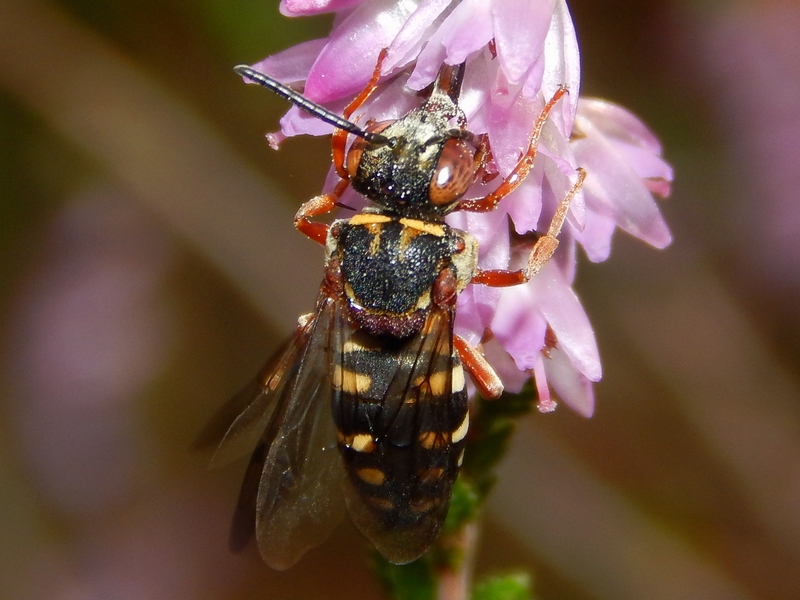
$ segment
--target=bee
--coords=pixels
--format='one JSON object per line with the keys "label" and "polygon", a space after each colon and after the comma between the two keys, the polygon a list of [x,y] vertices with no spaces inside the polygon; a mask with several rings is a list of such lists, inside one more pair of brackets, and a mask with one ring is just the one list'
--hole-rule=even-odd
{"label": "bee", "polygon": [[[529,144],[512,173],[486,198],[462,199],[480,176],[489,151],[485,139],[470,132],[458,101],[466,64],[442,67],[423,104],[393,122],[368,122],[364,128],[349,119],[377,87],[384,50],[369,83],[340,117],[273,79],[245,66],[235,67],[238,74],[269,89],[334,127],[332,150],[334,166],[341,180],[332,192],[311,199],[298,210],[294,224],[300,232],[325,246],[324,276],[314,311],[300,318],[295,334],[254,379],[222,409],[200,438],[222,438],[211,464],[222,464],[251,451],[232,526],[231,547],[240,551],[255,534],[263,560],[274,569],[289,569],[309,549],[325,540],[346,511],[362,534],[391,562],[402,565],[420,557],[436,540],[448,510],[452,488],[464,456],[469,419],[466,373],[483,397],[498,398],[504,386],[480,351],[453,332],[457,296],[470,284],[508,286],[526,282],[552,255],[571,200],[583,181],[583,173],[560,205],[547,232],[538,237],[524,268],[517,270],[483,270],[478,267],[478,244],[473,235],[446,225],[445,216],[455,210],[488,211],[523,181],[532,166],[542,128],[552,107],[567,90],[561,87],[538,117]],[[313,219],[333,210],[349,185],[373,204],[354,216],[324,224]],[[348,148],[348,135],[356,136]]]}

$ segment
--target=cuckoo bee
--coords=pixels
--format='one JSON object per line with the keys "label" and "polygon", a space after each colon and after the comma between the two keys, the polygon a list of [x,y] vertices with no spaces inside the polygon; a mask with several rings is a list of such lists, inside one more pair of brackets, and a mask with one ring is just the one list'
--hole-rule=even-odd
{"label": "cuckoo bee", "polygon": [[[520,184],[531,168],[546,115],[566,90],[561,88],[539,115],[528,147],[513,172],[486,198],[461,199],[481,174],[488,152],[485,140],[470,133],[458,101],[465,65],[443,66],[422,105],[393,122],[369,122],[364,129],[348,119],[376,90],[383,52],[371,80],[340,117],[276,81],[243,65],[235,69],[240,75],[267,88],[335,127],[332,142],[333,162],[341,180],[333,192],[313,198],[299,209],[294,224],[301,233],[326,246],[324,276],[314,312],[300,318],[295,334],[250,384],[224,406],[203,436],[223,438],[212,461],[220,465],[246,452],[252,452],[241,490],[231,535],[232,548],[241,549],[255,533],[261,554],[268,565],[282,570],[295,564],[306,550],[324,541],[346,510],[359,530],[390,561],[401,565],[419,558],[436,539],[448,509],[452,487],[463,459],[469,420],[465,370],[483,396],[496,399],[502,392],[502,383],[479,351],[453,332],[457,295],[472,283],[503,287],[526,282],[552,254],[570,202],[583,177],[562,202],[547,232],[538,238],[525,268],[518,270],[483,270],[478,267],[478,243],[469,233],[448,226],[443,218],[453,210],[488,211]],[[313,219],[333,210],[348,185],[373,204],[354,216],[327,225]],[[348,147],[348,134],[356,137]]]}

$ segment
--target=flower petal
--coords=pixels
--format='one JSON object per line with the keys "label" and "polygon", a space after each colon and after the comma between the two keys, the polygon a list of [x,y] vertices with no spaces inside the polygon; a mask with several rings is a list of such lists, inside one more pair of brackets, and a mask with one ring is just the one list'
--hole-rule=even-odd
{"label": "flower petal", "polygon": [[389,47],[389,52],[382,68],[383,74],[388,74],[394,69],[405,66],[416,58],[422,46],[431,36],[430,32],[434,28],[438,28],[441,15],[451,4],[451,0],[422,0],[417,8],[403,26]]}
{"label": "flower petal", "polygon": [[516,165],[522,155],[527,149],[534,122],[542,108],[542,103],[537,100],[530,100],[522,96],[520,90],[507,87],[503,82],[504,76],[499,73],[499,80],[490,98],[490,104],[488,108],[487,125],[492,154],[494,160],[502,176],[507,176]]}
{"label": "flower petal", "polygon": [[[447,216],[448,225],[467,231],[477,239],[480,247],[479,264],[483,269],[498,269],[507,268],[509,259],[509,233],[506,215],[499,210],[484,214],[460,212]],[[465,338],[475,344],[482,338],[485,330],[491,324],[501,292],[500,289],[482,285],[471,285],[458,296],[456,326]]]}
{"label": "flower petal", "polygon": [[281,0],[279,8],[281,14],[289,17],[302,16],[306,16],[341,10],[357,5],[366,0]]}
{"label": "flower petal", "polygon": [[593,384],[586,376],[577,370],[568,355],[557,347],[549,350],[548,354],[543,361],[545,373],[549,384],[564,403],[577,413],[587,418],[592,416],[594,411],[594,401]]}
{"label": "flower petal", "polygon": [[662,147],[659,141],[655,136],[644,124],[641,120],[628,110],[614,103],[602,100],[590,98],[580,98],[580,113],[583,118],[592,122],[600,133],[608,137],[643,148],[656,155],[661,155]]}
{"label": "flower petal", "polygon": [[[302,135],[312,135],[316,136],[325,135],[330,135],[333,130],[333,126],[323,121],[317,117],[302,110],[293,105],[284,115],[280,120],[281,128],[281,132],[287,137]],[[336,103],[329,103],[327,107],[334,112],[341,112],[344,106],[343,100]]]}
{"label": "flower petal", "polygon": [[449,215],[446,220],[449,225],[468,232],[477,239],[480,247],[479,262],[482,269],[503,269],[508,267],[509,255],[509,241],[508,222],[506,212],[499,210],[486,213],[455,212]]}
{"label": "flower petal", "polygon": [[352,115],[351,120],[364,124],[369,120],[382,121],[398,119],[420,105],[420,99],[417,93],[407,87],[403,78],[395,78],[386,83],[380,85],[378,89],[362,107]]}
{"label": "flower petal", "polygon": [[643,179],[648,179],[661,180],[669,182],[673,179],[673,172],[672,168],[664,159],[641,147],[628,144],[618,143],[616,146],[619,153],[622,158],[633,167],[639,177]]}
{"label": "flower petal", "polygon": [[413,89],[422,89],[434,80],[442,63],[457,64],[465,61],[469,55],[482,49],[491,40],[493,35],[490,4],[484,0],[461,0],[429,39],[417,58],[417,63],[407,83]]}
{"label": "flower petal", "polygon": [[[491,5],[494,24],[494,35],[498,58],[507,79],[512,86],[522,82],[538,57],[542,54],[553,14],[555,0],[497,0],[491,3],[484,0],[487,6]],[[538,88],[527,97],[532,97],[538,92]]]}
{"label": "flower petal", "polygon": [[476,344],[481,340],[486,329],[490,326],[500,295],[500,289],[486,286],[470,286],[458,296],[455,327],[457,332],[471,343]]}
{"label": "flower petal", "polygon": [[[656,247],[663,248],[671,242],[671,235],[647,186],[628,159],[632,154],[626,145],[608,136],[595,120],[583,116],[581,110],[575,123],[584,136],[573,141],[572,145],[577,161],[588,170],[584,190],[587,203],[597,212],[615,219],[621,228]],[[643,169],[644,165],[640,159],[637,166]]]}
{"label": "flower petal", "polygon": [[470,54],[477,52],[486,46],[492,40],[494,33],[491,16],[491,3],[486,0],[462,0],[444,21],[438,32],[441,36],[441,42],[447,51],[446,56],[448,64],[458,64],[465,61]]}
{"label": "flower petal", "polygon": [[560,106],[553,110],[553,118],[565,137],[570,135],[577,111],[580,89],[580,59],[578,45],[573,22],[565,0],[557,0],[552,20],[545,43],[544,58],[544,70],[541,82],[535,89],[530,89],[527,81],[523,92],[529,96],[537,92],[540,87],[546,98],[552,97],[560,85],[566,85],[570,95],[561,101]]}
{"label": "flower petal", "polygon": [[485,357],[503,383],[505,391],[511,393],[519,393],[525,385],[531,378],[529,371],[521,371],[512,358],[494,338],[482,345]]}
{"label": "flower petal", "polygon": [[409,17],[418,6],[414,0],[373,0],[360,5],[334,28],[328,43],[320,53],[309,74],[304,94],[316,102],[324,102],[345,97],[361,90],[371,78],[381,49],[388,47]]}
{"label": "flower petal", "polygon": [[487,129],[485,121],[485,107],[488,102],[490,93],[487,82],[492,81],[498,67],[496,61],[492,61],[490,52],[487,48],[479,55],[469,62],[464,77],[459,104],[468,120],[470,131],[477,135],[486,133]]}
{"label": "flower petal", "polygon": [[540,160],[534,167],[529,175],[512,196],[504,200],[506,209],[513,222],[515,231],[521,234],[537,230],[542,209],[542,182],[544,175],[544,166]]}
{"label": "flower petal", "polygon": [[321,38],[300,43],[276,54],[272,55],[253,65],[252,68],[270,76],[284,84],[290,86],[305,82],[311,68],[319,54],[328,42],[328,38]]}
{"label": "flower petal", "polygon": [[585,250],[589,259],[593,262],[600,262],[604,261],[609,257],[611,249],[611,241],[617,226],[616,221],[611,217],[602,214],[587,208],[586,215],[586,222],[583,230],[574,232],[575,237]]}
{"label": "flower petal", "polygon": [[[578,161],[574,154],[572,146],[567,138],[558,128],[555,124],[548,121],[543,129],[539,147],[539,160],[544,166],[546,180],[552,193],[552,211],[566,197],[577,181],[578,175],[577,171]],[[585,199],[581,187],[571,200],[568,218],[576,230],[581,230],[585,223]]]}
{"label": "flower petal", "polygon": [[589,147],[590,142],[583,144],[587,140],[578,140],[575,145],[575,153],[581,163],[587,169],[587,177],[584,187],[584,193],[588,203],[598,212],[615,219],[620,228],[658,248],[665,248],[671,241],[671,235],[649,190],[631,167],[622,162],[611,145],[595,141],[593,147]]}
{"label": "flower petal", "polygon": [[533,308],[540,302],[536,289],[529,285],[520,285],[507,288],[502,291],[491,325],[491,329],[497,340],[514,360],[519,370],[525,370],[532,369],[544,344],[547,322],[541,313]]}
{"label": "flower petal", "polygon": [[557,338],[559,347],[564,351],[579,371],[592,381],[599,381],[602,376],[599,354],[593,330],[581,303],[572,289],[564,280],[562,273],[551,261],[543,266],[539,273],[529,283],[534,289],[537,302],[544,316]]}

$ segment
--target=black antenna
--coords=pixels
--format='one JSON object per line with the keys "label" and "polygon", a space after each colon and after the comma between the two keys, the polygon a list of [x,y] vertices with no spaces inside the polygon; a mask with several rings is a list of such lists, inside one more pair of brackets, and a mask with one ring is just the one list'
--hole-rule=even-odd
{"label": "black antenna", "polygon": [[303,110],[315,116],[339,129],[346,131],[364,139],[372,144],[381,145],[391,145],[391,139],[379,134],[366,131],[351,121],[347,120],[306,98],[299,93],[272,78],[245,65],[239,65],[233,68],[236,73],[270,90],[281,97],[291,102]]}

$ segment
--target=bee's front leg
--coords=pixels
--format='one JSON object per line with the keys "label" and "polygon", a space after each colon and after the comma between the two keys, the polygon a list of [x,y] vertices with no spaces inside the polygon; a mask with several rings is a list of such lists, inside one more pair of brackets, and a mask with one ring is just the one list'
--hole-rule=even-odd
{"label": "bee's front leg", "polygon": [[294,219],[294,225],[299,231],[311,239],[325,246],[329,227],[327,224],[314,221],[311,220],[316,217],[330,212],[337,206],[337,202],[349,185],[349,181],[345,180],[341,180],[336,186],[332,193],[317,196],[304,203],[297,212]]}

